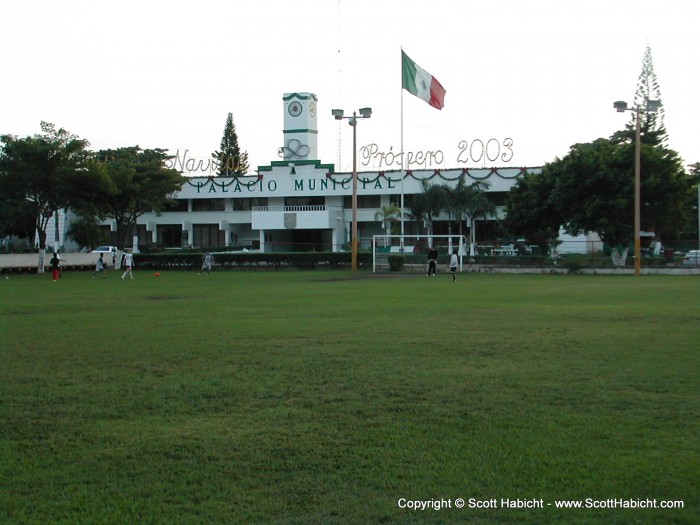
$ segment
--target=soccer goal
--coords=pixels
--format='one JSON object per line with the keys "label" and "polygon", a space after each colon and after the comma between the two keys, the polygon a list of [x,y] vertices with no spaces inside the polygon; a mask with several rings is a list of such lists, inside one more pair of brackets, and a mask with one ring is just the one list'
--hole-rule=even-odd
{"label": "soccer goal", "polygon": [[373,235],[372,242],[373,264],[373,272],[389,270],[389,255],[404,255],[404,268],[426,272],[427,270],[429,250],[433,247],[438,251],[438,265],[449,265],[450,256],[456,248],[459,259],[459,271],[462,272],[463,258],[467,253],[467,239],[463,236],[456,234],[452,235]]}

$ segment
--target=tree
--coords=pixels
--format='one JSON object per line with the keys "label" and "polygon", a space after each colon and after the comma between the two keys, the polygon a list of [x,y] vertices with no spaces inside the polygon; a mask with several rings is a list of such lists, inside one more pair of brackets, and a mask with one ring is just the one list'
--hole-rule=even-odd
{"label": "tree", "polygon": [[26,217],[31,216],[34,220],[34,229],[38,237],[39,258],[38,273],[43,273],[48,221],[61,209],[72,208],[78,210],[89,206],[107,186],[107,181],[101,168],[95,161],[88,150],[89,143],[63,129],[56,129],[53,124],[41,122],[42,134],[21,138],[10,135],[0,136],[0,194],[15,204],[8,209],[12,215],[3,219],[6,224],[26,224]]}
{"label": "tree", "polygon": [[28,206],[23,196],[9,195],[3,192],[0,196],[0,237],[13,236],[27,240],[27,244],[33,244],[34,234],[36,230],[36,218],[30,206]]}
{"label": "tree", "polygon": [[462,221],[467,219],[470,223],[470,254],[475,254],[476,248],[475,224],[477,219],[489,217],[495,213],[495,207],[488,197],[486,191],[490,186],[486,181],[475,181],[471,184],[467,185],[465,181],[465,176],[461,174],[455,187],[451,188],[447,185],[442,186],[442,210],[448,214],[448,233],[451,234],[451,220],[453,216],[458,221],[460,238],[462,234]]}
{"label": "tree", "polygon": [[495,214],[496,208],[494,204],[488,198],[486,191],[490,186],[486,181],[475,181],[471,184],[464,187],[461,199],[462,204],[460,207],[470,222],[470,255],[476,255],[476,220],[481,219],[485,219]]}
{"label": "tree", "polygon": [[683,230],[683,234],[681,238],[691,238],[696,239],[700,238],[700,161],[688,166],[690,169],[690,175],[694,183],[695,188],[694,193],[695,194],[694,201],[692,208],[694,212],[687,225]]}
{"label": "tree", "polygon": [[[544,166],[541,174],[527,176],[514,186],[508,198],[506,224],[509,230],[518,234],[535,235],[551,238],[555,230],[555,221],[560,223],[568,233],[575,235],[586,232],[596,232],[610,248],[614,264],[624,265],[629,247],[634,237],[634,199],[636,124],[637,112],[634,111],[631,123],[608,139],[601,138],[591,143],[573,145],[567,156]],[[665,146],[666,132],[663,123],[663,106],[658,112],[640,111],[640,130],[641,160],[640,164],[642,229],[653,229],[664,238],[676,238],[688,223],[688,217],[692,209],[693,187],[697,178],[688,176],[684,171],[679,155]],[[661,100],[659,85],[653,69],[651,50],[647,47],[635,97],[635,107],[646,108],[649,100]]]}
{"label": "tree", "polygon": [[556,203],[552,201],[554,181],[551,180],[552,170],[546,170],[541,174],[528,172],[523,175],[511,189],[507,196],[505,206],[505,217],[501,223],[511,235],[525,237],[529,244],[536,244],[543,253],[549,253],[551,247],[557,243],[560,227],[564,222]]}
{"label": "tree", "polygon": [[[657,100],[661,103],[661,93],[657,77],[654,71],[651,48],[647,46],[643,59],[642,70],[639,77],[634,100],[634,107],[645,108],[648,100]],[[640,112],[640,123],[641,133],[647,144],[658,144],[664,146],[667,144],[667,134],[664,123],[665,111],[662,104],[656,112]],[[630,123],[626,126],[628,134],[635,134],[637,113],[632,111]]]}
{"label": "tree", "polygon": [[103,150],[98,152],[98,159],[103,163],[113,188],[103,196],[100,216],[114,219],[117,227],[117,248],[122,250],[131,236],[138,217],[147,211],[161,212],[170,201],[170,196],[181,188],[184,180],[179,172],[165,167],[164,163],[169,157],[164,149],[142,149],[137,146]]}
{"label": "tree", "polygon": [[590,231],[598,233],[602,241],[610,247],[614,263],[624,265],[629,245],[633,239],[634,229],[634,181],[633,152],[625,152],[607,139],[599,139],[592,143],[574,145],[567,156],[543,167],[543,174],[554,182],[550,196],[551,202],[555,202],[567,232],[576,235]]}
{"label": "tree", "polygon": [[94,217],[89,215],[81,215],[72,222],[66,234],[76,241],[80,246],[92,248],[101,244],[103,240],[98,223]]}
{"label": "tree", "polygon": [[391,234],[391,227],[392,221],[400,216],[400,208],[397,206],[392,204],[388,206],[382,206],[375,214],[375,220],[383,222],[381,223],[386,232],[387,236]]}
{"label": "tree", "polygon": [[[510,227],[520,233],[526,233],[528,228],[545,226],[553,229],[555,219],[561,222],[567,232],[576,235],[586,232],[596,232],[611,249],[614,264],[624,265],[629,246],[634,238],[634,144],[620,142],[615,138],[597,140],[591,143],[573,145],[567,156],[545,165],[541,175],[532,175],[538,182],[528,181],[529,188],[517,186],[515,197],[509,197],[509,210],[517,216],[508,220]],[[680,159],[676,153],[663,147],[641,144],[641,177],[642,229],[654,227],[660,235],[674,237],[679,228],[685,224],[690,210],[689,198],[692,194],[693,180],[683,171]],[[554,215],[551,220],[534,219],[519,227],[516,219],[529,211],[523,208],[531,202],[537,203],[533,213]],[[543,194],[538,199],[526,193],[526,189]],[[518,192],[522,192],[524,198],[518,199]]]}
{"label": "tree", "polygon": [[232,113],[228,113],[224,131],[220,144],[220,150],[213,153],[212,157],[217,160],[219,166],[218,171],[218,176],[237,176],[244,175],[249,172],[248,155],[247,151],[241,152],[238,142],[238,138],[233,120]]}
{"label": "tree", "polygon": [[444,202],[444,191],[439,185],[431,185],[424,180],[421,180],[423,192],[415,195],[410,207],[410,215],[415,219],[419,221],[423,221],[427,228],[428,242],[429,246],[432,246],[433,218],[439,215],[443,208]]}
{"label": "tree", "polygon": [[443,210],[447,213],[448,219],[448,235],[452,235],[452,218],[456,219],[458,223],[458,228],[460,236],[462,232],[462,220],[464,212],[463,204],[464,176],[462,173],[455,188],[453,188],[446,184],[441,186],[442,190]]}

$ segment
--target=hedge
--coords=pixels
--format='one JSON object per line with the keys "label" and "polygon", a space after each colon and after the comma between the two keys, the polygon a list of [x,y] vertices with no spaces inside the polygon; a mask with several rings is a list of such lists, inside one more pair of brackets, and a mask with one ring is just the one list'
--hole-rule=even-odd
{"label": "hedge", "polygon": [[[295,267],[301,269],[311,269],[324,266],[334,268],[351,267],[351,254],[346,252],[315,252],[293,253],[270,253],[248,252],[246,253],[234,253],[214,254],[215,267],[219,269],[254,268],[272,268]],[[135,267],[139,269],[160,270],[172,269],[191,270],[200,270],[202,263],[203,253],[178,253],[154,254],[142,253],[135,255]],[[372,260],[372,253],[358,253],[358,266],[371,268]]]}

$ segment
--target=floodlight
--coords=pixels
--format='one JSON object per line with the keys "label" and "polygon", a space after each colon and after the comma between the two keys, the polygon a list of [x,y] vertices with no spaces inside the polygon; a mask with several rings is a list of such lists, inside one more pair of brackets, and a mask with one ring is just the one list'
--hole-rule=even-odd
{"label": "floodlight", "polygon": [[647,100],[646,109],[648,112],[655,113],[662,105],[661,101],[659,100]]}

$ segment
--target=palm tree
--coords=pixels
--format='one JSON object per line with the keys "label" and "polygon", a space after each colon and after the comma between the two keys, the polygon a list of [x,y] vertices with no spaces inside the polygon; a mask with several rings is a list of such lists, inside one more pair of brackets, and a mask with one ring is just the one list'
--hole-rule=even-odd
{"label": "palm tree", "polygon": [[475,181],[468,186],[465,182],[465,176],[461,175],[455,187],[442,186],[443,194],[443,209],[448,215],[448,232],[451,236],[451,222],[453,217],[457,219],[459,236],[463,237],[463,219],[467,217],[470,222],[470,254],[473,255],[475,251],[475,221],[480,218],[486,218],[495,213],[495,207],[487,197],[485,192],[489,188],[489,184],[483,181]]}
{"label": "palm tree", "polygon": [[490,186],[487,182],[481,181],[476,181],[471,184],[463,187],[463,192],[460,198],[462,204],[463,216],[465,215],[469,218],[470,224],[470,255],[476,255],[476,227],[475,229],[476,220],[480,218],[485,219],[495,214],[496,208],[494,204],[487,198],[486,191]]}
{"label": "palm tree", "polygon": [[463,220],[466,213],[466,206],[471,189],[465,184],[464,173],[459,177],[457,185],[453,188],[447,185],[443,186],[444,197],[443,208],[448,215],[448,234],[452,236],[452,218],[456,220],[458,227],[458,234],[460,238],[463,237]]}
{"label": "palm tree", "polygon": [[[391,231],[392,221],[393,221],[400,216],[400,208],[392,203],[391,205],[387,206],[382,206],[375,214],[375,220],[382,221],[382,226],[386,232],[387,236],[391,235]],[[386,237],[384,245],[386,247]]]}
{"label": "palm tree", "polygon": [[428,241],[428,245],[432,247],[432,227],[433,217],[438,216],[444,207],[444,191],[442,187],[435,185],[431,185],[422,179],[423,192],[414,196],[410,209],[410,214],[415,220],[424,222],[427,228]]}

